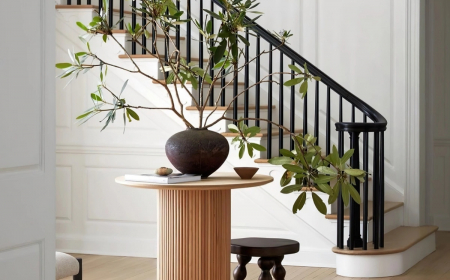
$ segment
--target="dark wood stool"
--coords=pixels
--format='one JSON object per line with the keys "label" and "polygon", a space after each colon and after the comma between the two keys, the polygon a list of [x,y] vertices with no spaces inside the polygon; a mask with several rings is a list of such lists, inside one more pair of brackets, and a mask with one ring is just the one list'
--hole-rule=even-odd
{"label": "dark wood stool", "polygon": [[237,255],[238,265],[233,272],[234,280],[244,280],[247,275],[247,271],[245,266],[249,263],[252,257],[259,257],[258,264],[262,271],[259,280],[273,280],[270,271],[272,268],[272,274],[275,280],[284,280],[285,278],[286,272],[281,263],[285,255],[288,254],[298,253],[300,245],[298,241],[286,239],[262,238],[243,238],[241,239],[231,239],[231,253],[236,254]]}

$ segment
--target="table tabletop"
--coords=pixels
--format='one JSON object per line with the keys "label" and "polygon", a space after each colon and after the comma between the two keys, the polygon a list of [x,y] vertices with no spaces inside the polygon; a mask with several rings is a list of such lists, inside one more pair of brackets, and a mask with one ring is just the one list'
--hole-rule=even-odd
{"label": "table tabletop", "polygon": [[199,181],[170,184],[164,184],[140,182],[126,181],[123,176],[117,177],[114,182],[131,187],[154,189],[181,190],[219,190],[236,189],[254,187],[264,185],[273,181],[273,177],[265,175],[257,174],[251,179],[242,179],[235,173],[222,173],[216,172],[206,179],[203,179]]}

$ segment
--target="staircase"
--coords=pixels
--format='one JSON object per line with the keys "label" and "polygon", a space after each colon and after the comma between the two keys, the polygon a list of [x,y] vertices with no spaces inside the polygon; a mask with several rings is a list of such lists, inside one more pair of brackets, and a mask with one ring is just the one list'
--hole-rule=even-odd
{"label": "staircase", "polygon": [[[322,236],[325,244],[332,243],[328,251],[314,252],[300,252],[299,257],[291,256],[286,258],[286,264],[297,264],[336,267],[339,275],[350,277],[381,277],[401,274],[435,249],[434,233],[437,227],[403,227],[403,202],[385,201],[384,154],[384,132],[388,126],[385,118],[369,105],[351,93],[286,45],[282,45],[277,51],[246,66],[244,73],[236,82],[224,87],[228,81],[224,79],[213,85],[213,97],[217,98],[222,90],[219,106],[214,112],[212,97],[205,113],[212,113],[209,124],[220,117],[233,97],[268,74],[279,71],[290,71],[287,65],[292,64],[302,67],[306,64],[310,73],[322,79],[309,86],[308,95],[303,99],[299,98],[296,87],[287,88],[270,84],[262,84],[247,91],[244,95],[233,102],[232,109],[224,113],[230,118],[264,118],[284,125],[297,134],[313,134],[329,155],[332,145],[337,146],[341,156],[346,149],[352,148],[356,151],[351,163],[352,167],[368,170],[371,175],[358,189],[362,198],[361,206],[352,201],[349,208],[345,208],[341,197],[328,210],[328,214],[324,217],[316,212],[311,202],[297,215],[307,225]],[[239,160],[234,148],[224,168],[235,166],[258,166],[261,173],[272,175],[278,183],[283,172],[282,168],[268,164],[267,159],[277,155],[280,148],[293,150],[293,144],[289,135],[265,122],[256,120],[246,120],[247,124],[261,126],[262,130],[251,140],[268,148],[266,152],[255,152],[255,157]],[[92,5],[91,0],[83,4],[79,1],[67,1],[67,5],[56,5],[58,28],[71,31],[70,37],[79,31],[74,21],[89,22],[100,5]],[[114,35],[144,72],[165,82],[164,76],[159,70],[160,66],[153,53],[149,53],[132,43],[130,36],[121,25]],[[205,57],[201,44],[196,41],[202,36],[191,33],[191,27],[188,23],[172,36],[188,61],[195,61],[202,65]],[[169,102],[160,85],[125,73],[117,76],[121,83],[129,78],[134,79],[133,88],[155,106],[163,106]],[[245,33],[251,44],[251,49],[245,48],[247,58],[264,50],[271,50],[282,43],[262,26],[256,25],[250,31],[256,34],[256,38],[248,37],[249,29]],[[134,68],[128,57],[120,47],[105,47],[100,38],[93,38],[90,48],[101,50],[101,55],[126,68]],[[286,212],[290,209],[298,194],[279,194],[279,187],[276,183],[262,188],[261,199],[270,195]],[[199,18],[204,4],[217,11],[223,9],[219,0],[197,1],[184,0],[178,3],[188,16]],[[115,23],[122,14],[125,18],[124,24],[136,22],[136,15],[124,6],[123,1],[110,1],[111,11]],[[189,95],[179,87],[182,102],[186,104],[185,115],[191,123],[198,124],[198,112]],[[228,121],[220,121],[209,129],[222,133],[230,142],[237,135],[227,131]],[[155,36],[145,40],[148,47],[155,39],[158,43],[158,49],[167,55],[171,49],[166,47],[165,36]],[[282,236],[297,239],[304,246],[306,242],[314,242],[314,237],[295,235]],[[195,92],[197,101],[202,100],[203,93],[197,91],[188,83],[188,90]],[[182,122],[168,112],[166,116],[182,127]],[[273,78],[281,84],[291,77]],[[233,237],[241,237],[237,230]],[[274,237],[275,233],[268,233],[268,237]],[[81,43],[75,47],[82,50]],[[314,260],[308,263],[305,259]]]}

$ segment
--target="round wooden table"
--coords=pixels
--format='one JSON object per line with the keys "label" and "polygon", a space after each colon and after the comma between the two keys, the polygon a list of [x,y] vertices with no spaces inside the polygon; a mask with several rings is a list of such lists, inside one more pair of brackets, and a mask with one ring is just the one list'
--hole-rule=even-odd
{"label": "round wooden table", "polygon": [[230,251],[231,229],[231,190],[236,189],[260,186],[273,181],[272,177],[258,174],[248,180],[243,180],[234,173],[217,173],[200,181],[174,184],[162,184],[125,181],[123,176],[115,179],[117,183],[132,187],[158,189],[158,241],[158,280],[230,280]]}

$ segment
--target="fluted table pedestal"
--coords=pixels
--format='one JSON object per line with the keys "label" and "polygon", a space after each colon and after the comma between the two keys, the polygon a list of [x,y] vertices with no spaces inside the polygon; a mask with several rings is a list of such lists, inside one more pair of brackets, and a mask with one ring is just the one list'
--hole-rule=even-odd
{"label": "fluted table pedestal", "polygon": [[230,280],[230,251],[231,229],[231,189],[261,186],[274,180],[271,176],[257,175],[249,180],[242,180],[234,173],[219,173],[206,179],[196,182],[162,185],[125,181],[123,177],[116,178],[116,182],[127,186],[154,189],[158,189],[158,236],[159,241],[158,248],[158,280]]}

